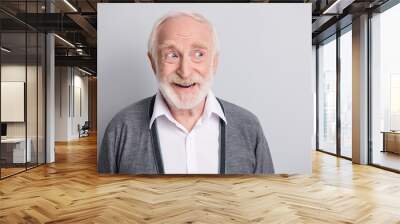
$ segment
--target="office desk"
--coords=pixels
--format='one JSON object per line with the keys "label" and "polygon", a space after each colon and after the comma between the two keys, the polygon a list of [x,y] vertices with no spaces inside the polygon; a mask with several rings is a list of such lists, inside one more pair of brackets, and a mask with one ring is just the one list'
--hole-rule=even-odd
{"label": "office desk", "polygon": [[25,138],[8,138],[4,139],[1,139],[1,153],[2,159],[5,159],[6,163],[20,163],[31,162],[31,145],[32,143],[30,138],[27,138],[27,143],[26,152],[25,149]]}
{"label": "office desk", "polygon": [[399,132],[385,131],[387,132],[382,132],[383,134],[383,152],[390,152],[400,154],[400,132]]}

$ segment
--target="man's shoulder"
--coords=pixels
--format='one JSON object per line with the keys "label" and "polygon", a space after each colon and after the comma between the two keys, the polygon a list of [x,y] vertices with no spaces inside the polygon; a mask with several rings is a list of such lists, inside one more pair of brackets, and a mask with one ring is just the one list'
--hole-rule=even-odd
{"label": "man's shoulder", "polygon": [[242,107],[230,102],[218,98],[222,105],[226,119],[227,119],[228,123],[240,124],[257,125],[259,124],[259,121],[256,115],[250,111]]}
{"label": "man's shoulder", "polygon": [[115,115],[110,123],[118,123],[120,124],[125,123],[123,124],[130,123],[136,123],[145,121],[149,120],[149,109],[152,97],[152,96],[140,100],[136,102],[131,104],[120,111]]}

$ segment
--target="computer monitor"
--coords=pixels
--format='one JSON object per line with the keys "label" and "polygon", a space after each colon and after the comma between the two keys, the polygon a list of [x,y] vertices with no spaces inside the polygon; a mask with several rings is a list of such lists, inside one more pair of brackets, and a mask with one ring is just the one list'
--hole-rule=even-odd
{"label": "computer monitor", "polygon": [[2,137],[6,137],[7,135],[7,124],[5,123],[1,123],[1,135]]}

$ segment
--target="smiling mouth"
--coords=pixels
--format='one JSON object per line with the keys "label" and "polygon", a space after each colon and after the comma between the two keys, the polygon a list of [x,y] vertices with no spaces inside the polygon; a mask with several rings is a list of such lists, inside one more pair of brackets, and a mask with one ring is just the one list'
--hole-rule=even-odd
{"label": "smiling mouth", "polygon": [[196,84],[197,83],[187,84],[182,84],[174,83],[175,86],[182,88],[190,88],[195,86]]}

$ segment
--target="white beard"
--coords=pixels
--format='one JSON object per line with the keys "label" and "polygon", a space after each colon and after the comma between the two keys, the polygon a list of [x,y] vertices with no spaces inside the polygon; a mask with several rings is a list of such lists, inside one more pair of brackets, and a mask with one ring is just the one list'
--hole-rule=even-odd
{"label": "white beard", "polygon": [[[210,90],[212,86],[213,80],[213,75],[210,75],[208,80],[203,79],[200,75],[196,75],[189,80],[183,80],[176,74],[171,74],[167,80],[160,80],[159,75],[157,77],[159,89],[162,95],[169,105],[174,107],[178,109],[192,109],[200,104],[206,97]],[[176,93],[171,85],[174,85],[171,83],[197,83],[196,86],[199,85],[200,88],[197,94],[179,95]]]}

